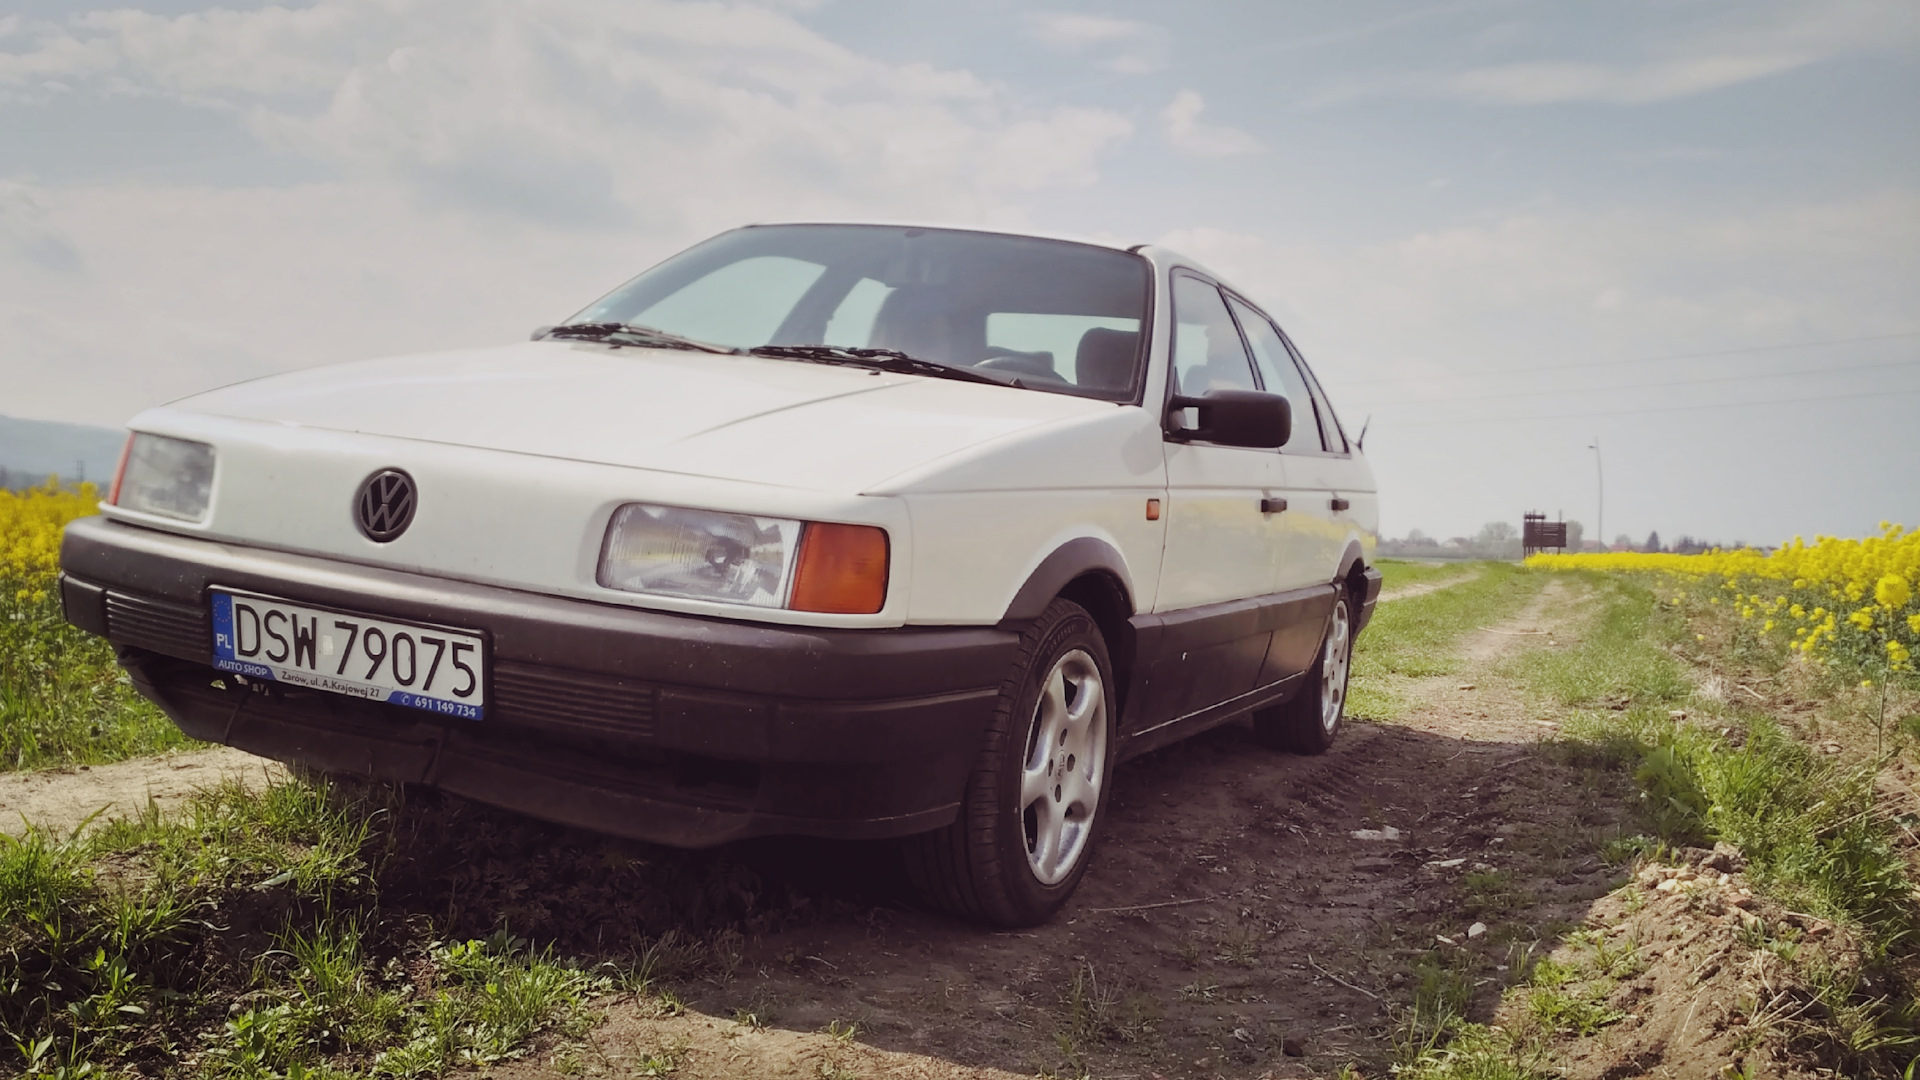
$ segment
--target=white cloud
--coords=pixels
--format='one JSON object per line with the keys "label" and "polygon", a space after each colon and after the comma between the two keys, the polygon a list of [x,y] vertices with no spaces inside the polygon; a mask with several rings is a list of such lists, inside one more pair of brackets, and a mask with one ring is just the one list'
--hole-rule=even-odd
{"label": "white cloud", "polygon": [[355,177],[395,179],[426,195],[523,216],[586,223],[638,221],[702,228],[748,216],[876,213],[1005,218],[1021,191],[1092,182],[1100,155],[1132,130],[1124,116],[1106,110],[1034,108],[965,71],[886,63],[842,48],[775,9],[656,0],[589,0],[531,5],[495,0],[394,5],[371,0],[324,0],[303,10],[220,11],[171,17],[133,11],[105,12],[16,32],[32,46],[0,54],[0,84],[21,87],[56,77],[97,93],[156,96],[230,111],[268,144],[345,170]]}
{"label": "white cloud", "polygon": [[1099,53],[1099,67],[1120,74],[1137,75],[1159,70],[1166,65],[1167,35],[1164,28],[1142,21],[1103,15],[1070,12],[1041,11],[1025,13],[1022,20],[1029,38],[1060,53]]}
{"label": "white cloud", "polygon": [[338,359],[520,338],[533,325],[563,317],[646,265],[701,237],[751,220],[863,218],[1024,226],[1029,197],[1096,182],[1103,156],[1132,133],[1131,121],[1111,110],[1033,105],[965,70],[888,63],[835,45],[776,8],[646,0],[573,0],[569,2],[322,0],[310,6],[165,16],[126,10],[0,27],[0,93],[23,99],[54,78],[102,101],[129,95],[222,112],[274,152],[312,161],[329,181],[260,188],[181,187],[140,180],[86,186],[18,185],[0,189],[0,356],[7,357],[8,411],[116,423],[142,406],[231,380]]}
{"label": "white cloud", "polygon": [[1637,65],[1614,66],[1588,63],[1519,63],[1478,68],[1448,77],[1441,87],[1443,94],[1465,100],[1518,105],[1536,105],[1578,101],[1635,104],[1662,101],[1717,89],[1798,68],[1811,61],[1804,54],[1780,53],[1773,54],[1686,57]]}
{"label": "white cloud", "polygon": [[1357,77],[1314,94],[1306,103],[1310,107],[1375,97],[1435,97],[1482,103],[1523,106],[1581,102],[1642,105],[1701,94],[1789,72],[1843,56],[1876,53],[1911,53],[1920,48],[1920,8],[1905,0],[1834,0],[1817,5],[1777,1],[1680,13],[1681,22],[1645,32],[1631,47],[1638,55],[1603,58],[1530,59]]}
{"label": "white cloud", "polygon": [[1178,149],[1194,156],[1215,158],[1239,155],[1260,150],[1262,145],[1254,136],[1235,128],[1201,123],[1199,118],[1205,107],[1203,95],[1191,89],[1182,89],[1160,113],[1163,132],[1168,140]]}

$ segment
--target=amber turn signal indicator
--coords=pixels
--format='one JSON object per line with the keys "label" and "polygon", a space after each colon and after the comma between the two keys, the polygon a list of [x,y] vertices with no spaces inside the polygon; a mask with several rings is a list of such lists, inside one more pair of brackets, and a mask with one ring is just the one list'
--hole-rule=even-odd
{"label": "amber turn signal indicator", "polygon": [[1156,498],[1149,498],[1146,503],[1146,507],[1145,516],[1147,521],[1156,521],[1160,519],[1161,515],[1161,501]]}
{"label": "amber turn signal indicator", "polygon": [[881,611],[886,595],[890,546],[885,529],[869,526],[810,522],[805,529],[797,559],[789,607],[794,610],[846,614],[873,614]]}

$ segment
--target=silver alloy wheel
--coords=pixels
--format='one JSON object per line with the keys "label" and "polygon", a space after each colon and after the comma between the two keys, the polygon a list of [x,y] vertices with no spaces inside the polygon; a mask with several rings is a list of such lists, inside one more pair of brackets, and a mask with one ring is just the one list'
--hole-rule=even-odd
{"label": "silver alloy wheel", "polygon": [[1105,779],[1108,702],[1098,665],[1086,651],[1074,648],[1059,659],[1044,680],[1022,766],[1019,804],[1030,869],[1041,883],[1052,885],[1064,880],[1076,866],[1085,849]]}
{"label": "silver alloy wheel", "polygon": [[1337,601],[1325,643],[1322,664],[1321,695],[1321,722],[1324,730],[1331,733],[1340,721],[1347,687],[1351,637],[1348,605]]}

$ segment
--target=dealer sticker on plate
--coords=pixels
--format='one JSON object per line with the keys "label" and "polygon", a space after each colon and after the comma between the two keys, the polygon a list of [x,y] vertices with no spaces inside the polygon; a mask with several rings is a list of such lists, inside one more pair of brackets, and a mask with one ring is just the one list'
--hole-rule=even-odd
{"label": "dealer sticker on plate", "polygon": [[262,596],[211,590],[215,665],[219,670],[474,720],[484,717],[486,642],[479,634],[313,607]]}

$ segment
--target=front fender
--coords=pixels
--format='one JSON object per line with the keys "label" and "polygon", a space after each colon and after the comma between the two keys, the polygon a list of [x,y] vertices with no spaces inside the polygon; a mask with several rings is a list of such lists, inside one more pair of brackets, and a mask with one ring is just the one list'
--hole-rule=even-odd
{"label": "front fender", "polygon": [[1069,582],[1089,572],[1100,572],[1110,575],[1119,586],[1127,601],[1129,616],[1136,610],[1133,584],[1124,559],[1118,550],[1104,540],[1092,537],[1080,537],[1068,541],[1053,551],[1036,566],[1016,593],[1001,620],[1002,625],[1036,619]]}

